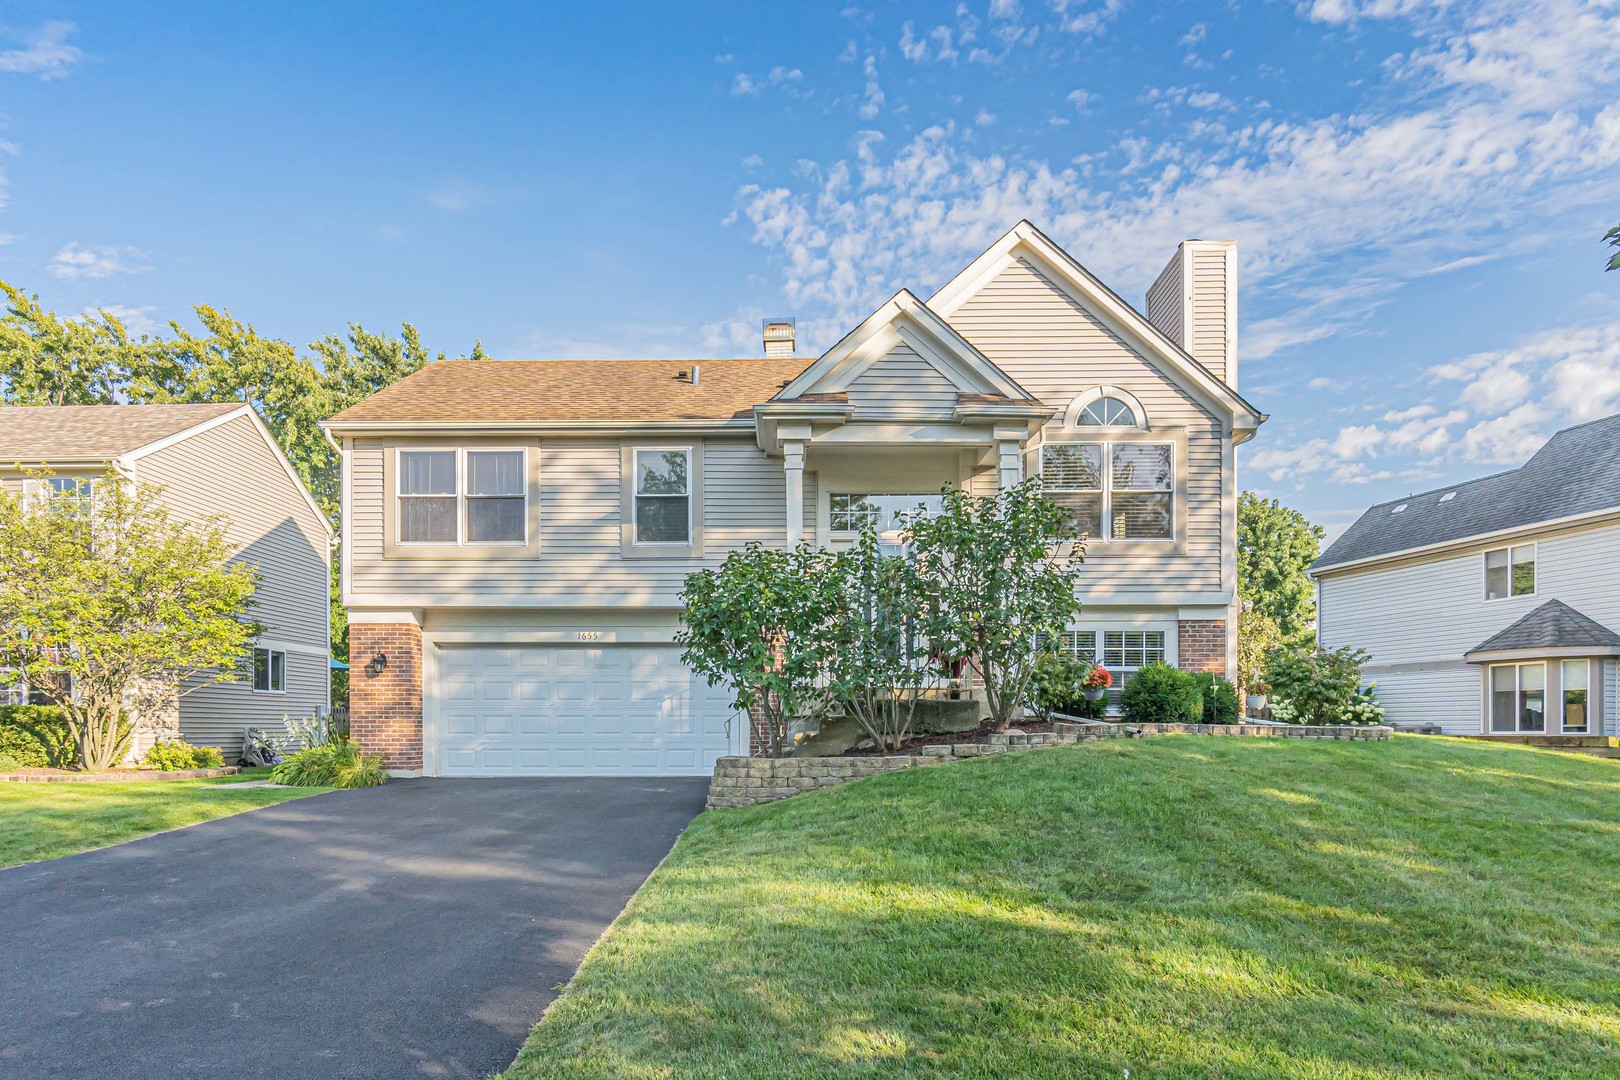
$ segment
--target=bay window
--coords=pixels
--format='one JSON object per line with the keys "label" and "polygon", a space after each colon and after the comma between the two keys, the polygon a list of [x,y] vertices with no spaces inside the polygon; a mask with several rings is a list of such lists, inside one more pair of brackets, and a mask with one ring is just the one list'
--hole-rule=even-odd
{"label": "bay window", "polygon": [[1175,447],[1172,443],[1123,441],[1115,442],[1052,442],[1041,449],[1040,470],[1046,496],[1073,512],[1078,530],[1090,538],[1107,542],[1135,540],[1164,541],[1175,540]]}
{"label": "bay window", "polygon": [[1544,732],[1546,727],[1545,717],[1546,667],[1544,663],[1532,663],[1496,665],[1490,668],[1490,723],[1492,732]]}
{"label": "bay window", "polygon": [[1589,659],[1562,660],[1561,669],[1561,726],[1563,732],[1577,734],[1590,733],[1589,717],[1591,666]]}

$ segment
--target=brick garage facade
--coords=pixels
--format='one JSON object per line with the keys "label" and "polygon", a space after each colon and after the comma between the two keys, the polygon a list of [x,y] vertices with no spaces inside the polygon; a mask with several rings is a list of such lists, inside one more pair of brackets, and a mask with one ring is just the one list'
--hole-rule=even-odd
{"label": "brick garage facade", "polygon": [[1227,672],[1228,645],[1227,638],[1227,622],[1223,620],[1183,620],[1178,623],[1178,666],[1183,670],[1199,672],[1211,672],[1224,677]]}
{"label": "brick garage facade", "polygon": [[[417,625],[403,624],[351,624],[349,628],[349,655],[353,664],[350,693],[350,715],[351,737],[362,749],[383,755],[387,769],[417,771],[423,766],[423,706],[422,631]],[[386,669],[374,677],[366,669],[367,664],[380,652],[387,657]]]}

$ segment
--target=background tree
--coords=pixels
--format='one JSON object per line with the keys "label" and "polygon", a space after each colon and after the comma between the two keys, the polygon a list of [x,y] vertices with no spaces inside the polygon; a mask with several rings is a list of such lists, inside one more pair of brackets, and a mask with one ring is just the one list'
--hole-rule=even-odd
{"label": "background tree", "polygon": [[81,405],[113,402],[135,373],[145,367],[148,351],[145,341],[133,341],[121,319],[104,311],[76,319],[62,319],[41,305],[37,297],[0,280],[6,303],[5,315],[0,317],[0,403],[23,405]]}
{"label": "background tree", "polygon": [[14,669],[66,712],[82,768],[101,771],[117,764],[128,747],[122,714],[127,704],[170,694],[183,680],[220,681],[230,680],[261,629],[246,617],[256,584],[254,567],[226,562],[232,551],[219,524],[172,521],[158,487],[132,484],[111,471],[94,484],[93,495],[59,494],[42,498],[0,491],[0,666]]}
{"label": "background tree", "polygon": [[1269,685],[1265,680],[1265,672],[1271,654],[1283,645],[1283,636],[1275,621],[1267,614],[1257,609],[1250,609],[1239,612],[1238,671],[1239,685],[1245,695],[1261,695],[1269,692]]}
{"label": "background tree", "polygon": [[829,699],[821,681],[825,667],[826,628],[839,602],[837,582],[829,567],[831,555],[802,545],[791,552],[751,544],[730,553],[719,568],[689,574],[682,593],[685,606],[676,642],[684,647],[683,661],[714,686],[725,685],[731,693],[733,708],[757,719],[766,757],[783,757],[792,750],[791,729],[796,719],[814,717],[825,711]]}
{"label": "background tree", "polygon": [[1324,531],[1298,512],[1281,505],[1277,499],[1262,499],[1251,492],[1241,493],[1238,510],[1238,589],[1240,599],[1248,602],[1254,610],[1270,616],[1287,642],[1308,639],[1315,621],[1315,588],[1306,571],[1319,555]]}
{"label": "background tree", "polygon": [[1609,271],[1620,270],[1620,224],[1609,230],[1605,237],[1606,243],[1616,249],[1615,253],[1608,259],[1605,269]]}
{"label": "background tree", "polygon": [[993,728],[1004,732],[1018,708],[1028,703],[1041,641],[1061,636],[1081,607],[1076,594],[1077,570],[1083,555],[1071,512],[1042,497],[1039,478],[1031,478],[992,497],[975,497],[959,490],[945,489],[940,511],[912,520],[907,527],[918,574],[933,584],[922,618],[924,632],[945,660],[971,659],[983,680]]}

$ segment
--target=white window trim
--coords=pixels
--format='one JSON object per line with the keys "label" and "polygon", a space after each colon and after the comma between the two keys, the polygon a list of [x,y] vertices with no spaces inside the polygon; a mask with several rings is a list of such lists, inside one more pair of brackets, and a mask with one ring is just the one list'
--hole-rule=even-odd
{"label": "white window trim", "polygon": [[[253,653],[253,672],[252,693],[260,694],[284,695],[286,691],[286,651],[266,646],[255,646]],[[267,654],[267,679],[272,685],[264,689],[257,687],[257,655],[262,652]],[[274,688],[275,658],[278,654],[281,658],[281,688]]]}
{"label": "white window trim", "polygon": [[[1594,668],[1590,658],[1570,658],[1559,660],[1558,709],[1559,733],[1584,735],[1593,734],[1593,721],[1592,708],[1594,699],[1593,686]],[[1565,678],[1565,667],[1571,664],[1580,664],[1586,667],[1586,724],[1578,730],[1571,730],[1567,724],[1567,704],[1566,696],[1569,688]]]}
{"label": "white window trim", "polygon": [[[1076,396],[1065,410],[1063,424],[1065,431],[1082,432],[1148,431],[1149,427],[1148,415],[1139,398],[1123,388],[1105,385],[1095,387]],[[1085,426],[1080,425],[1080,415],[1088,405],[1105,397],[1115,398],[1128,406],[1136,418],[1135,425]]]}
{"label": "white window trim", "polygon": [[[1548,734],[1548,711],[1550,691],[1546,661],[1516,661],[1488,665],[1486,678],[1487,712],[1485,720],[1487,733],[1507,735],[1516,734]],[[1520,726],[1521,716],[1520,698],[1523,693],[1521,670],[1527,667],[1540,667],[1542,671],[1542,729],[1524,728]],[[1495,691],[1494,672],[1502,667],[1514,670],[1514,727],[1510,729],[1497,729],[1494,723]],[[1560,725],[1562,719],[1560,694]]]}
{"label": "white window trim", "polygon": [[1094,634],[1093,655],[1085,656],[1064,644],[1065,653],[1121,675],[1109,689],[1108,706],[1109,710],[1118,712],[1118,695],[1123,689],[1126,675],[1141,671],[1141,666],[1121,665],[1110,667],[1104,663],[1106,648],[1106,634],[1111,633],[1156,633],[1162,636],[1162,662],[1175,666],[1178,646],[1176,629],[1163,624],[1142,624],[1102,623],[1071,626],[1064,635]]}
{"label": "white window trim", "polygon": [[[1482,571],[1482,590],[1485,603],[1497,603],[1534,597],[1538,595],[1540,582],[1539,565],[1539,543],[1533,540],[1524,543],[1501,545],[1484,550],[1480,555]],[[1522,594],[1512,593],[1513,566],[1512,554],[1513,548],[1521,548],[1525,546],[1531,547],[1533,552],[1531,564],[1534,568],[1534,587],[1530,592]],[[1508,555],[1508,579],[1509,589],[1507,595],[1499,597],[1490,597],[1489,592],[1489,572],[1488,559],[1491,554],[1498,551],[1506,551]]]}
{"label": "white window trim", "polygon": [[[526,549],[530,543],[530,469],[529,446],[492,445],[488,446],[400,446],[394,448],[394,546],[401,548],[444,548],[453,547]],[[522,454],[521,475],[524,533],[522,540],[494,541],[472,541],[467,538],[467,472],[469,452],[516,452]],[[402,539],[402,498],[448,498],[452,496],[410,495],[402,491],[405,474],[402,457],[408,453],[453,453],[455,457],[455,502],[456,540],[407,541]]]}
{"label": "white window trim", "polygon": [[[693,514],[695,457],[691,446],[636,446],[631,448],[630,500],[632,518],[631,525],[631,543],[636,548],[686,549],[694,546],[696,525]],[[643,498],[676,498],[672,495],[645,495],[639,492],[639,456],[643,453],[666,454],[679,451],[686,459],[686,491],[683,497],[686,501],[687,517],[687,539],[679,541],[643,541],[639,539],[639,522],[638,499]]]}
{"label": "white window trim", "polygon": [[[1105,438],[1093,439],[1078,438],[1055,443],[1045,443],[1040,447],[1037,462],[1037,474],[1044,480],[1044,460],[1047,449],[1053,446],[1095,445],[1103,448],[1100,535],[1087,538],[1087,544],[1177,544],[1182,488],[1179,482],[1182,468],[1177,442],[1172,439],[1136,439],[1117,441]],[[1124,489],[1125,494],[1167,494],[1171,497],[1170,534],[1164,537],[1112,537],[1112,454],[1115,446],[1163,446],[1169,448],[1171,469],[1168,489]],[[1098,491],[1064,488],[1048,488],[1055,493],[1094,494]],[[1082,430],[1101,433],[1141,430],[1137,429],[1091,427]]]}

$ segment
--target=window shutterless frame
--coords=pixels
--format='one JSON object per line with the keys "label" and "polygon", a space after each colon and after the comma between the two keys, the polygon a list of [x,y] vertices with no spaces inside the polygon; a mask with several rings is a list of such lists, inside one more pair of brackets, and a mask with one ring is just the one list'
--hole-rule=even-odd
{"label": "window shutterless frame", "polygon": [[1559,711],[1561,732],[1573,734],[1591,734],[1591,707],[1592,703],[1591,686],[1592,673],[1591,660],[1584,659],[1561,660],[1560,672]]}
{"label": "window shutterless frame", "polygon": [[[404,548],[461,547],[490,548],[527,548],[530,543],[530,446],[491,446],[454,447],[406,446],[392,448],[394,485],[393,498],[394,546]],[[469,537],[469,502],[516,501],[521,499],[522,537],[503,540],[478,540]],[[427,539],[405,540],[405,520],[406,500],[438,500],[453,504],[454,535]],[[472,465],[479,455],[518,454],[520,463],[515,490],[473,493]],[[412,455],[453,455],[453,475],[450,491],[408,492],[409,476],[408,464]]]}
{"label": "window shutterless frame", "polygon": [[[690,447],[678,446],[638,446],[632,448],[631,459],[632,468],[628,481],[631,486],[632,528],[632,543],[638,547],[688,548],[693,545],[695,524],[693,514],[693,473],[695,466],[694,456]],[[684,504],[686,528],[685,536],[679,539],[649,540],[641,538],[642,512],[642,500],[655,500],[672,503],[678,499]],[[663,456],[679,454],[684,462],[684,483],[682,491],[642,491],[641,464],[643,457]]]}
{"label": "window shutterless frame", "polygon": [[253,692],[258,693],[284,693],[286,685],[285,663],[286,653],[281,650],[256,647],[253,652]]}
{"label": "window shutterless frame", "polygon": [[1538,588],[1537,576],[1539,552],[1537,542],[1531,542],[1488,549],[1482,555],[1484,573],[1484,599],[1488,602],[1536,595]]}
{"label": "window shutterless frame", "polygon": [[[1099,526],[1097,533],[1088,537],[1088,542],[1105,544],[1134,543],[1176,545],[1180,537],[1180,517],[1184,494],[1179,482],[1181,467],[1179,442],[1172,439],[1105,439],[1068,439],[1044,443],[1039,450],[1038,470],[1045,483],[1045,490],[1061,503],[1061,496],[1098,497],[1100,505],[1097,515]],[[1098,487],[1071,486],[1067,481],[1054,482],[1048,475],[1047,458],[1054,448],[1071,448],[1082,454],[1081,448],[1094,448],[1100,456],[1095,463]],[[1162,536],[1116,536],[1115,507],[1120,506],[1121,523],[1129,520],[1125,508],[1155,498],[1163,500],[1168,514],[1168,532]],[[1168,465],[1166,481],[1151,486],[1129,480],[1122,481],[1117,474],[1121,467],[1131,468],[1130,463],[1115,459],[1146,448],[1163,449]]]}

